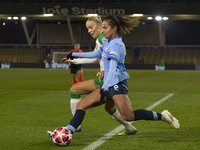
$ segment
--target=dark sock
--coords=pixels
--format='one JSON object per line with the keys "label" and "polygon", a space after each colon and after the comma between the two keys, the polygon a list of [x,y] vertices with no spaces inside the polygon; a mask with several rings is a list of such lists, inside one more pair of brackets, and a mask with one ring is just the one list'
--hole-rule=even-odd
{"label": "dark sock", "polygon": [[133,111],[135,116],[135,121],[140,120],[161,120],[162,116],[160,113],[158,113],[151,111],[143,109],[141,109]]}
{"label": "dark sock", "polygon": [[80,124],[81,124],[83,120],[85,115],[85,111],[77,109],[75,113],[68,126],[68,128],[73,132],[71,133],[75,132],[75,131]]}

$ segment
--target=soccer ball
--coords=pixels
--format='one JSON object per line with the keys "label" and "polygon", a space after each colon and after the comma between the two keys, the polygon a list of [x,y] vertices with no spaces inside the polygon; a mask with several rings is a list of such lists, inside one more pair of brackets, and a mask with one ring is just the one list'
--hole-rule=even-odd
{"label": "soccer ball", "polygon": [[69,130],[70,129],[68,129],[65,127],[60,127],[56,128],[53,132],[52,137],[53,144],[54,143],[59,146],[66,146],[70,144],[72,140],[72,135]]}

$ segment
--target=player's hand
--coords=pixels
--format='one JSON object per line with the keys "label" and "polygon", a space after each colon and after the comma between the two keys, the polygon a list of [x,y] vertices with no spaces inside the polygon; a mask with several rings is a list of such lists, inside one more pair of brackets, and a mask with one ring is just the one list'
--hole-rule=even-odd
{"label": "player's hand", "polygon": [[60,60],[66,63],[68,63],[68,65],[71,65],[72,61],[71,59],[63,58]]}
{"label": "player's hand", "polygon": [[63,58],[60,60],[66,63],[71,62],[73,61],[69,58],[68,60],[65,56],[65,58]]}
{"label": "player's hand", "polygon": [[95,75],[101,80],[103,80],[104,75],[104,71],[100,72],[99,72]]}
{"label": "player's hand", "polygon": [[107,102],[112,99],[111,98],[109,91],[104,89],[100,89],[100,93],[101,97],[100,98],[100,102],[105,103],[103,102]]}
{"label": "player's hand", "polygon": [[60,60],[63,61],[67,60],[67,58],[65,57]]}

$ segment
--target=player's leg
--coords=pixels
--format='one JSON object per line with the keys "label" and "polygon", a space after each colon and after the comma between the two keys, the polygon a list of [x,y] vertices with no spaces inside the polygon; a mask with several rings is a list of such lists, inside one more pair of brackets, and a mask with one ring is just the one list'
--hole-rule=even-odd
{"label": "player's leg", "polygon": [[77,83],[76,74],[76,70],[75,66],[72,66],[71,64],[70,68],[70,72],[72,76],[73,83],[76,84]]}
{"label": "player's leg", "polygon": [[83,94],[87,94],[90,93],[100,87],[99,86],[99,85],[95,83],[95,79],[90,79],[92,80],[87,80],[73,85],[70,89],[71,92],[81,95]]}
{"label": "player's leg", "polygon": [[74,84],[78,83],[77,82],[76,75],[75,73],[70,74],[72,75],[72,79]]}
{"label": "player's leg", "polygon": [[91,93],[93,91],[99,88],[100,87],[96,84],[95,83],[93,78],[92,80],[88,80],[81,82],[78,83],[73,85],[70,89],[70,102],[72,114],[74,115],[76,110],[77,105],[81,100],[81,96],[79,95]]}
{"label": "player's leg", "polygon": [[83,69],[81,67],[80,70],[79,68],[77,72],[78,74],[78,78],[79,82],[82,82],[83,80]]}
{"label": "player's leg", "polygon": [[78,81],[81,82],[83,81],[83,70],[82,65],[78,65],[77,67],[78,77]]}
{"label": "player's leg", "polygon": [[113,96],[113,99],[123,119],[129,121],[146,120],[160,120],[162,119],[162,115],[159,113],[158,113],[151,111],[142,109],[133,111],[132,110],[131,104],[128,96],[124,94],[119,94],[121,95],[117,95]]}
{"label": "player's leg", "polygon": [[134,121],[134,112],[133,114],[131,103],[127,95],[125,94],[121,94],[119,95],[115,95],[112,97],[114,102],[120,113],[123,119],[127,121]]}
{"label": "player's leg", "polygon": [[[70,96],[71,100],[70,98],[71,111],[73,115],[75,114],[77,103],[78,105],[79,101],[81,101],[81,96],[79,95],[91,93],[93,91],[99,88],[99,85],[97,85],[98,83],[97,84],[93,78],[92,80],[88,80],[81,82],[78,83],[73,85],[70,90]],[[76,131],[80,131],[81,129],[81,127],[78,127],[80,128]]]}
{"label": "player's leg", "polygon": [[124,120],[118,110],[113,101],[112,99],[111,101],[108,101],[110,102],[104,104],[104,107],[107,112],[111,115],[112,115],[113,118],[121,124],[125,126],[125,129],[119,132],[118,135],[126,135],[133,134],[137,133],[137,129],[129,122]]}
{"label": "player's leg", "polygon": [[167,111],[166,110],[161,113],[163,114],[143,109],[141,109],[133,111],[132,110],[129,98],[127,95],[123,94],[120,95],[116,95],[112,97],[123,119],[129,121],[146,120],[150,120],[154,121],[159,120],[164,121],[172,125],[176,128],[179,128],[180,126],[180,125],[177,119],[174,117]]}
{"label": "player's leg", "polygon": [[99,88],[95,90],[89,94],[80,101],[77,106],[77,109],[80,109],[85,111],[90,108],[98,106],[103,104],[104,103],[100,102],[100,88]]}
{"label": "player's leg", "polygon": [[99,88],[97,89],[85,97],[78,103],[76,112],[75,113],[75,114],[71,120],[68,126],[68,130],[69,129],[73,132],[71,133],[75,132],[78,127],[82,122],[84,118],[85,114],[85,111],[90,108],[93,107],[98,106],[102,104],[102,102],[100,102],[100,90]]}

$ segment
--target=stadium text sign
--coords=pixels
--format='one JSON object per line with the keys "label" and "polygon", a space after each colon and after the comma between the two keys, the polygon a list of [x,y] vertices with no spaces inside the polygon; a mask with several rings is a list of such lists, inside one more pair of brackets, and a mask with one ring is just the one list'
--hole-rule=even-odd
{"label": "stadium text sign", "polygon": [[10,68],[10,64],[6,63],[1,63],[1,68],[3,69],[6,68],[4,69],[9,69]]}
{"label": "stadium text sign", "polygon": [[98,7],[93,9],[89,8],[79,7],[72,7],[71,9],[65,8],[61,8],[61,6],[60,5],[56,5],[56,6],[48,8],[46,7],[42,7],[42,14],[47,14],[64,15],[70,15],[68,14],[77,15],[84,15],[91,14],[108,15],[108,14],[115,15],[124,15],[125,13],[125,9],[109,9],[102,7]]}
{"label": "stadium text sign", "polygon": [[67,64],[61,63],[63,64],[57,63],[53,63],[52,66],[53,69],[59,68],[68,69],[69,67],[69,65]]}

